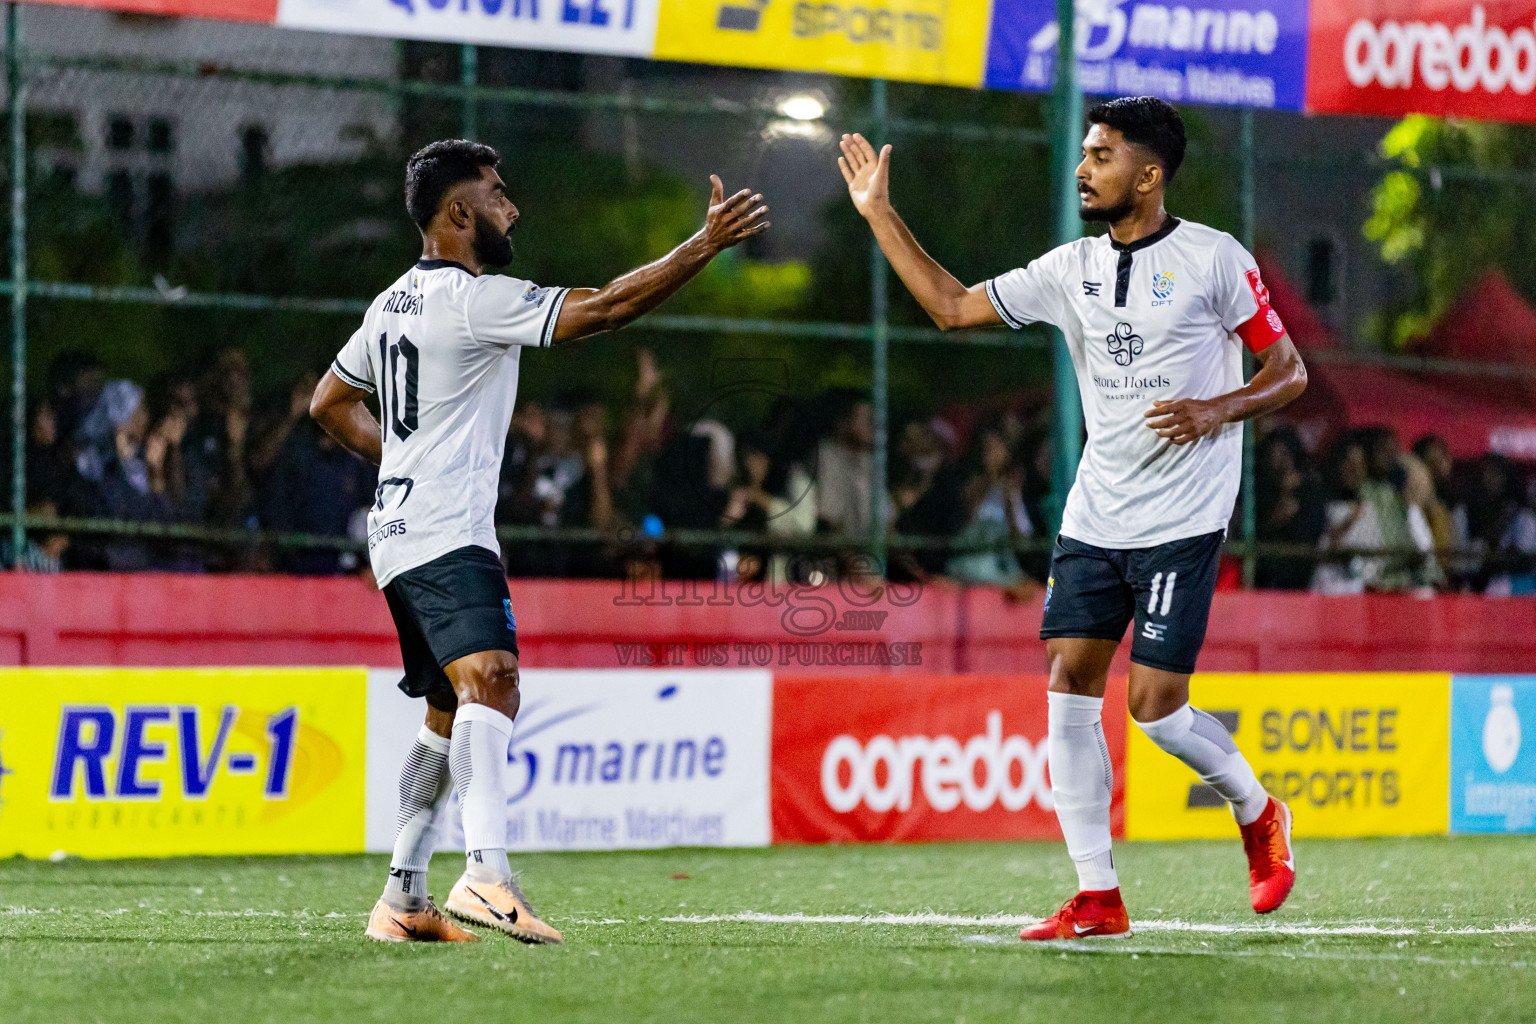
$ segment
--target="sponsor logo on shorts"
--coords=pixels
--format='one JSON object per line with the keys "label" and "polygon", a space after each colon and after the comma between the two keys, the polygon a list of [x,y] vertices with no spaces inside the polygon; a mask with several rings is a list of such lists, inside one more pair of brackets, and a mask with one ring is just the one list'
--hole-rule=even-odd
{"label": "sponsor logo on shorts", "polygon": [[507,628],[512,631],[516,631],[516,622],[510,598],[506,598],[503,603],[507,622]]}

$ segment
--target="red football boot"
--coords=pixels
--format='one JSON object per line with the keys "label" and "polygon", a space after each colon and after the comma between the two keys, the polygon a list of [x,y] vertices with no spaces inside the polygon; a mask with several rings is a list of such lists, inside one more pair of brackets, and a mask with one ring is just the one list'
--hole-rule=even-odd
{"label": "red football boot", "polygon": [[1240,827],[1250,870],[1250,892],[1253,909],[1259,914],[1268,913],[1280,907],[1289,895],[1295,880],[1295,861],[1290,839],[1292,816],[1287,805],[1271,797],[1265,811],[1253,823]]}
{"label": "red football boot", "polygon": [[1040,941],[1116,937],[1127,937],[1131,935],[1128,916],[1117,888],[1113,890],[1080,892],[1065,903],[1055,915],[1021,930],[1019,938],[1026,941]]}

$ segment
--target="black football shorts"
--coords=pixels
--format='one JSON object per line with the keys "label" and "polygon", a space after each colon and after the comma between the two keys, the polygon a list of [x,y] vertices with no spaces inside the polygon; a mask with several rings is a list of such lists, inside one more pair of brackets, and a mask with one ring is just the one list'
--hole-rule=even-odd
{"label": "black football shorts", "polygon": [[505,650],[517,656],[516,625],[505,572],[499,558],[486,548],[472,545],[453,550],[425,564],[399,573],[383,588],[399,637],[405,674],[399,686],[409,697],[426,697],[433,706],[451,710],[457,702],[444,668],[457,659],[482,651]]}
{"label": "black football shorts", "polygon": [[1085,638],[1121,640],[1128,624],[1134,622],[1131,662],[1175,673],[1192,674],[1204,639],[1217,578],[1225,531],[1217,532],[1142,549],[1107,549],[1058,535],[1053,553],[1040,638]]}

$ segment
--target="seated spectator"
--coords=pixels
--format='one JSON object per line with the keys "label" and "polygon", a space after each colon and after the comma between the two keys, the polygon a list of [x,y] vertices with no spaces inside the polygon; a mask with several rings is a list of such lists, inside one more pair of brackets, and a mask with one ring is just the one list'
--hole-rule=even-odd
{"label": "seated spectator", "polygon": [[[1269,434],[1259,448],[1256,469],[1257,539],[1261,542],[1295,544],[1315,548],[1325,526],[1325,499],[1320,485],[1308,468],[1307,455],[1296,431],[1282,427]],[[1314,561],[1310,556],[1268,556],[1257,559],[1255,584],[1261,588],[1305,590],[1312,578]]]}
{"label": "seated spectator", "polygon": [[819,523],[822,531],[861,537],[869,535],[872,502],[871,497],[873,431],[873,406],[854,391],[842,391],[831,396],[835,408],[830,435],[817,448],[816,473]]}
{"label": "seated spectator", "polygon": [[959,582],[986,584],[1015,588],[1026,582],[1026,577],[1011,544],[1013,540],[1034,535],[1034,527],[1025,508],[1022,485],[1024,472],[1016,463],[1003,430],[995,425],[987,425],[978,430],[967,459],[967,476],[963,493],[969,512],[967,525],[955,536],[956,545],[976,548],[970,552],[955,555],[947,562],[947,574]]}
{"label": "seated spectator", "polygon": [[[48,532],[37,537],[37,531],[29,531],[19,562],[15,559],[9,529],[0,542],[0,565],[23,572],[37,574],[54,574],[63,570],[65,557],[72,541],[68,533],[56,531]],[[41,498],[29,499],[26,509],[27,515],[45,517],[58,517],[58,507],[52,500]]]}
{"label": "seated spectator", "polygon": [[[952,457],[953,431],[946,433],[947,423],[919,419],[905,423],[895,448],[891,505],[896,533],[907,536],[934,538],[952,536],[965,526],[969,511],[963,495],[962,471]],[[892,578],[900,580],[918,580],[943,573],[946,560],[945,552],[929,548],[920,548],[893,555]]]}
{"label": "seated spectator", "polygon": [[1453,512],[1454,530],[1474,555],[1476,566],[1465,582],[1472,590],[1493,595],[1528,593],[1536,587],[1532,582],[1532,554],[1536,552],[1536,511],[1521,502],[1527,496],[1513,465],[1502,456],[1490,453],[1480,460],[1465,500]]}
{"label": "seated spectator", "polygon": [[1342,438],[1334,448],[1331,477],[1333,493],[1325,511],[1326,527],[1319,544],[1321,551],[1352,552],[1334,560],[1320,563],[1313,575],[1312,591],[1324,594],[1347,594],[1373,590],[1405,590],[1417,585],[1412,560],[1398,553],[1388,556],[1372,556],[1364,552],[1383,550],[1401,551],[1412,546],[1406,506],[1391,479],[1399,470],[1394,441],[1389,445],[1376,431],[1359,431]]}
{"label": "seated spectator", "polygon": [[[128,381],[119,380],[106,383],[95,405],[82,424],[81,435],[92,444],[82,452],[79,464],[81,475],[96,486],[94,515],[99,518],[150,523],[168,523],[174,520],[174,510],[166,493],[165,458],[170,444],[162,433],[149,431],[149,418],[142,389]],[[106,540],[101,546],[106,568],[112,571],[135,571],[158,567],[154,544],[142,539],[120,536]],[[96,441],[106,430],[110,448]]]}
{"label": "seated spectator", "polygon": [[1436,434],[1421,436],[1412,447],[1413,453],[1424,466],[1429,476],[1431,492],[1422,505],[1435,548],[1442,551],[1452,547],[1455,542],[1451,510],[1456,506],[1453,480],[1454,463],[1446,442]]}

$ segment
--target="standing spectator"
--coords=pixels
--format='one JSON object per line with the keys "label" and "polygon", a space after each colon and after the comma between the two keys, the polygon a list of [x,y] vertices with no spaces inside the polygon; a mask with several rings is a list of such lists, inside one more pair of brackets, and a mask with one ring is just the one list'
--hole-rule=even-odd
{"label": "standing spectator", "polygon": [[511,418],[499,481],[495,520],[498,525],[526,525],[539,521],[533,493],[536,476],[535,466],[546,442],[546,421],[543,407],[535,402],[519,403]]}
{"label": "standing spectator", "polygon": [[1389,478],[1382,478],[1397,468],[1395,452],[1390,460],[1378,432],[1362,431],[1343,437],[1335,447],[1332,463],[1333,495],[1326,508],[1326,528],[1319,545],[1323,551],[1354,551],[1349,555],[1319,565],[1313,577],[1312,591],[1324,594],[1348,594],[1371,590],[1404,590],[1416,585],[1410,561],[1399,554],[1375,557],[1364,552],[1392,549],[1397,553],[1412,545],[1405,505]]}
{"label": "standing spectator", "polygon": [[651,350],[641,347],[637,352],[637,378],[633,402],[627,411],[610,469],[610,480],[618,510],[630,523],[641,522],[649,510],[649,499],[655,487],[656,462],[667,442],[670,428],[670,397]]}
{"label": "standing spectator", "polygon": [[[1294,544],[1315,548],[1324,531],[1326,516],[1325,501],[1321,486],[1307,467],[1306,452],[1296,432],[1290,428],[1278,428],[1266,437],[1258,452],[1256,480],[1256,502],[1258,510],[1257,538],[1260,542]],[[1262,557],[1256,563],[1255,582],[1259,588],[1302,590],[1307,588],[1313,574],[1313,559],[1307,555]]]}
{"label": "standing spectator", "polygon": [[1455,529],[1476,557],[1475,568],[1465,581],[1472,590],[1493,595],[1506,595],[1525,589],[1525,580],[1532,572],[1532,554],[1536,552],[1536,511],[1521,504],[1524,489],[1512,464],[1502,456],[1490,453],[1480,460],[1466,499],[1454,511]]}
{"label": "standing spectator", "polygon": [[248,527],[254,512],[246,446],[250,426],[252,401],[249,360],[241,349],[230,347],[221,350],[202,382],[198,416],[190,426],[184,446],[187,480],[187,513],[192,520],[221,526]]}
{"label": "standing spectator", "polygon": [[869,402],[850,390],[832,394],[835,411],[830,436],[820,443],[817,453],[818,518],[823,530],[857,537],[868,536],[872,506],[871,483],[873,435],[873,409]]}
{"label": "standing spectator", "polygon": [[66,349],[52,359],[48,367],[46,397],[57,418],[56,426],[59,438],[66,439],[74,437],[80,424],[92,409],[106,381],[100,362],[93,353],[79,349]]}
{"label": "standing spectator", "polygon": [[56,510],[63,505],[69,484],[71,469],[70,449],[62,442],[57,414],[51,400],[46,397],[35,405],[28,420],[28,436],[26,452],[26,476],[28,500],[50,503]]}
{"label": "standing spectator", "polygon": [[[174,519],[173,509],[166,494],[165,459],[169,445],[162,433],[149,431],[149,418],[142,389],[130,382],[118,379],[104,386],[96,404],[82,425],[82,435],[92,438],[100,435],[103,425],[110,431],[110,448],[92,447],[83,473],[96,484],[96,506],[93,513],[100,518],[147,523],[168,523]],[[117,535],[101,545],[106,568],[113,571],[134,571],[159,567],[153,544],[144,539]]]}
{"label": "standing spectator", "polygon": [[1423,435],[1414,443],[1412,451],[1427,470],[1432,490],[1422,505],[1435,548],[1442,551],[1453,546],[1455,542],[1452,512],[1456,504],[1453,480],[1454,463],[1446,442],[1437,435]]}
{"label": "standing spectator", "polygon": [[[945,436],[936,425],[942,421],[913,420],[903,427],[896,447],[891,502],[896,532],[901,535],[924,537],[951,537],[965,525],[968,511],[963,497],[960,469],[955,464]],[[903,579],[919,579],[943,573],[946,559],[943,552],[930,549],[918,549],[894,555],[893,574]]]}

